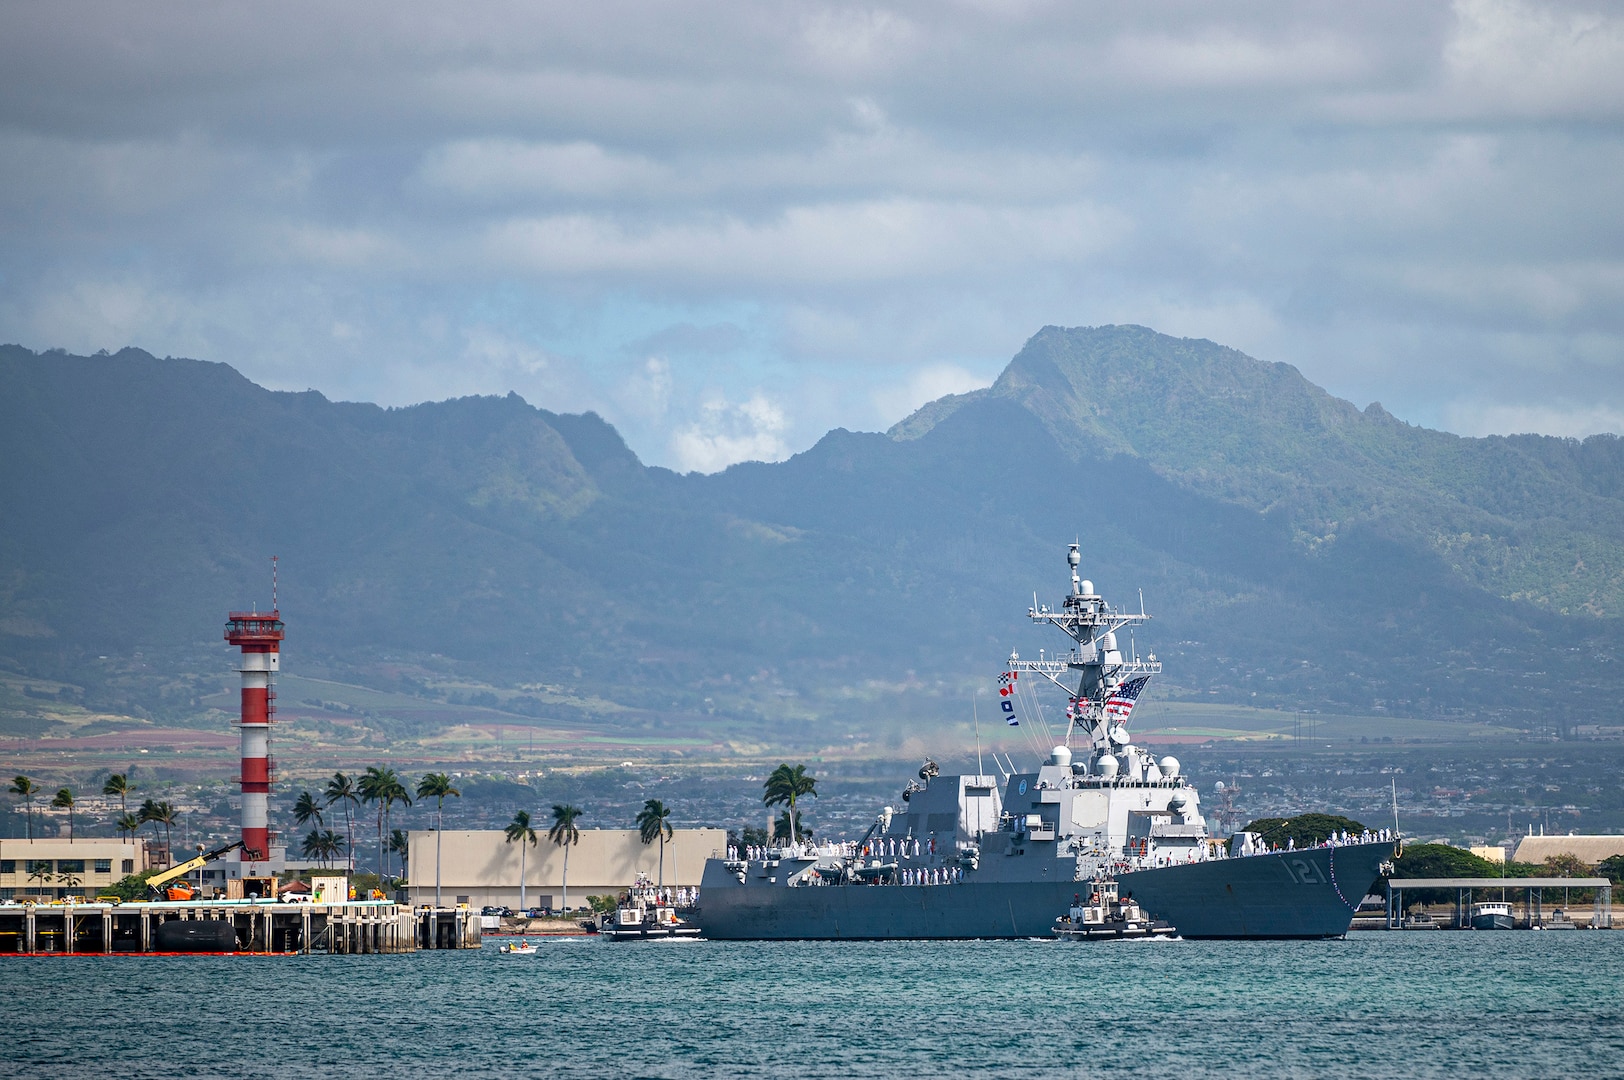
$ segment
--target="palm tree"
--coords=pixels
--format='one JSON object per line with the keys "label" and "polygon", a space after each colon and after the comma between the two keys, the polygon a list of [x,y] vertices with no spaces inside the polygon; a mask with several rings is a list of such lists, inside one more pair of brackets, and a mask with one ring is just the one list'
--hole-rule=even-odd
{"label": "palm tree", "polygon": [[407,864],[409,857],[409,837],[405,831],[398,829],[392,829],[389,843],[389,850],[400,856],[403,880],[409,880],[409,868]]}
{"label": "palm tree", "polygon": [[663,887],[663,844],[675,834],[669,822],[671,810],[660,801],[655,799],[645,800],[644,809],[637,815],[636,822],[642,842],[647,845],[658,839],[660,846],[659,879],[657,883]]}
{"label": "palm tree", "polygon": [[307,859],[315,859],[327,867],[337,855],[344,853],[344,838],[329,828],[312,828],[309,836],[305,836],[302,848]]}
{"label": "palm tree", "polygon": [[307,858],[313,858],[325,865],[322,842],[321,830],[313,829],[309,834],[305,836],[301,844],[301,853]]}
{"label": "palm tree", "polygon": [[121,814],[127,813],[127,796],[133,788],[127,778],[127,774],[117,773],[111,775],[104,783],[101,794],[108,795],[117,795],[120,799]]}
{"label": "palm tree", "polygon": [[154,829],[154,844],[158,838],[158,826],[161,822],[157,816],[159,804],[152,798],[146,798],[137,812],[137,819],[140,824],[152,824]]}
{"label": "palm tree", "polygon": [[14,779],[9,791],[13,794],[22,796],[25,802],[26,825],[27,837],[31,843],[32,837],[32,809],[31,805],[32,795],[41,790],[28,776],[18,775]]}
{"label": "palm tree", "polygon": [[354,850],[352,810],[360,805],[354,780],[341,772],[337,772],[327,786],[325,794],[326,805],[330,807],[336,803],[342,803],[346,821],[346,845],[351,856],[351,870],[353,870],[353,854]]}
{"label": "palm tree", "polygon": [[133,838],[141,824],[141,820],[134,814],[123,812],[115,821],[115,830],[120,833],[127,833]]}
{"label": "palm tree", "polygon": [[38,889],[43,890],[46,885],[53,880],[55,875],[52,871],[52,864],[50,860],[32,860],[27,865],[27,875],[29,879],[39,883]]}
{"label": "palm tree", "polygon": [[337,856],[346,853],[346,839],[330,829],[323,829],[321,836],[321,847],[324,855],[330,864]]}
{"label": "palm tree", "polygon": [[797,819],[796,806],[798,798],[809,795],[816,798],[815,779],[806,773],[804,765],[791,766],[782,762],[764,782],[763,803],[768,807],[787,804],[791,822],[789,834],[792,838],[799,836],[801,832]]}
{"label": "palm tree", "polygon": [[440,871],[441,837],[443,830],[443,801],[446,796],[460,797],[460,790],[453,786],[451,778],[446,773],[430,773],[423,777],[416,790],[417,798],[423,799],[432,797],[436,799],[436,852],[435,867],[436,907],[441,907],[441,875]]}
{"label": "palm tree", "polygon": [[532,826],[530,816],[527,811],[520,810],[516,814],[513,821],[504,830],[508,843],[519,842],[521,854],[521,867],[519,888],[520,898],[519,904],[521,912],[527,909],[526,896],[526,881],[525,866],[526,844],[533,846],[538,842],[537,834]]}
{"label": "palm tree", "polygon": [[314,820],[318,827],[324,824],[320,808],[310,792],[306,790],[301,793],[294,805],[293,811],[296,824],[301,827]]}
{"label": "palm tree", "polygon": [[52,808],[64,808],[68,810],[70,823],[70,844],[74,838],[74,811],[75,801],[72,791],[66,787],[62,787],[56,794],[51,803]]}
{"label": "palm tree", "polygon": [[[392,807],[398,801],[408,808],[413,802],[410,792],[390,770],[392,781],[387,784],[383,793],[384,807],[384,827],[389,836],[388,851],[395,852],[402,850],[395,845],[395,835],[399,830],[392,830]],[[402,878],[405,873],[404,858],[402,864]],[[404,845],[404,834],[402,834],[402,842]]]}
{"label": "palm tree", "polygon": [[[781,837],[786,841],[790,840],[791,828],[789,813],[785,811],[779,815],[774,824],[770,841],[776,841]],[[795,840],[800,841],[810,838],[814,831],[807,827],[801,822],[795,822]]]}
{"label": "palm tree", "polygon": [[168,801],[160,801],[155,803],[150,799],[143,805],[142,813],[147,815],[146,820],[151,821],[155,827],[160,824],[164,825],[165,846],[167,852],[171,846],[171,828],[176,822],[178,814]]}
{"label": "palm tree", "polygon": [[325,866],[331,863],[336,856],[343,853],[345,848],[345,839],[330,829],[313,829],[302,841],[302,852],[307,857],[316,859]]}
{"label": "palm tree", "polygon": [[393,769],[374,767],[369,767],[356,785],[361,801],[378,804],[378,851],[381,883],[387,872],[385,845],[388,833],[386,824],[393,804],[398,801],[410,806],[411,797]]}
{"label": "palm tree", "polygon": [[567,880],[569,853],[570,847],[579,842],[579,831],[574,823],[582,814],[581,809],[569,804],[554,804],[552,808],[554,822],[548,831],[548,838],[558,846],[562,847],[564,852],[564,862],[561,894],[561,909],[568,911],[567,894]]}

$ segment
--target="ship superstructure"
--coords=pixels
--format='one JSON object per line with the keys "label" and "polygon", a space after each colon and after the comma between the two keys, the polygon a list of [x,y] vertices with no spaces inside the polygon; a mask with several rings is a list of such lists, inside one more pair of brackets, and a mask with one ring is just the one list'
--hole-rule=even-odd
{"label": "ship superstructure", "polygon": [[886,806],[863,837],[855,841],[728,852],[706,864],[697,919],[710,938],[962,938],[1045,936],[1085,883],[1111,881],[1154,917],[1172,922],[1184,937],[1327,937],[1345,934],[1360,901],[1393,851],[1394,839],[1374,833],[1308,849],[1270,852],[1248,833],[1225,842],[1210,835],[1196,791],[1173,756],[1159,758],[1132,742],[1129,724],[1135,701],[1161,667],[1154,655],[1121,650],[1116,634],[1150,618],[1111,607],[1079,573],[1080,549],[1070,546],[1071,589],[1058,610],[1034,604],[1028,617],[1063,631],[1072,643],[1064,657],[1024,660],[1012,654],[1007,677],[1041,679],[1066,696],[1067,733],[1036,770],[948,776],[928,761],[901,794],[902,807]]}

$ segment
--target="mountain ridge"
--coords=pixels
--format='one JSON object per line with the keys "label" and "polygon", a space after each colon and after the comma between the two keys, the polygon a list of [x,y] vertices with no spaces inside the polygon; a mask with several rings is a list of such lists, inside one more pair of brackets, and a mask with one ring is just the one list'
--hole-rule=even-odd
{"label": "mountain ridge", "polygon": [[[1048,328],[1036,333],[991,388],[931,402],[884,434],[835,430],[783,463],[744,463],[707,476],[645,466],[601,416],[554,414],[512,394],[388,408],[264,390],[221,363],[158,359],[137,350],[86,358],[0,347],[0,504],[13,509],[0,536],[0,664],[94,681],[97,654],[145,649],[172,666],[217,667],[218,617],[262,588],[262,554],[284,557],[283,601],[308,658],[364,674],[453,667],[494,683],[591,686],[651,714],[734,708],[750,722],[830,723],[863,688],[913,679],[931,701],[970,686],[1013,648],[1040,644],[1019,619],[1033,592],[1059,586],[1062,545],[1081,534],[1088,573],[1120,604],[1142,587],[1158,616],[1153,641],[1169,667],[1162,693],[1249,704],[1442,716],[1493,714],[1534,726],[1550,708],[1530,693],[1543,680],[1561,681],[1564,720],[1602,714],[1624,686],[1613,674],[1624,573],[1624,461],[1618,438],[1462,440],[1339,401],[1285,365],[1138,327]],[[152,684],[121,676],[100,691],[153,708],[186,709]]]}
{"label": "mountain ridge", "polygon": [[[1283,513],[1306,549],[1335,541],[1337,530],[1354,521],[1404,529],[1407,520],[1431,519],[1438,527],[1418,539],[1450,558],[1452,568],[1485,589],[1509,573],[1517,584],[1498,593],[1596,614],[1624,610],[1624,573],[1614,573],[1568,574],[1566,583],[1546,595],[1539,579],[1561,569],[1550,564],[1517,559],[1515,549],[1527,542],[1569,549],[1573,566],[1598,550],[1597,539],[1624,536],[1624,502],[1617,498],[1624,469],[1624,440],[1609,434],[1578,440],[1541,436],[1470,438],[1405,424],[1374,403],[1363,410],[1316,387],[1289,364],[1264,362],[1202,339],[1170,339],[1140,326],[1064,329],[1048,326],[1032,337],[989,390],[930,405],[891,429],[899,437],[918,438],[941,416],[995,396],[1017,400],[1050,429],[1075,457],[1123,453],[1142,458],[1178,483],[1210,489],[1259,513]],[[1517,477],[1516,489],[1495,486]]]}

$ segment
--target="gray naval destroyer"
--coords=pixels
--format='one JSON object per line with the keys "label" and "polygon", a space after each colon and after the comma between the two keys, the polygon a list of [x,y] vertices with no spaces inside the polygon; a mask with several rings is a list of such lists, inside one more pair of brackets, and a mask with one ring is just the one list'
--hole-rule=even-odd
{"label": "gray naval destroyer", "polygon": [[1078,573],[1080,552],[1070,546],[1071,589],[1059,610],[1034,605],[1028,616],[1065,633],[1073,641],[1067,653],[1033,661],[1011,656],[1005,687],[1022,676],[1067,695],[1067,736],[1034,772],[945,776],[929,761],[902,793],[902,809],[886,806],[861,840],[729,852],[706,861],[695,920],[710,939],[986,939],[1048,936],[1057,919],[1097,882],[1111,882],[1152,916],[1172,923],[1183,938],[1327,938],[1345,935],[1361,900],[1395,855],[1397,832],[1344,836],[1319,847],[1270,851],[1250,833],[1223,840],[1210,835],[1197,792],[1172,756],[1159,759],[1133,743],[1127,727],[1134,701],[1160,666],[1155,657],[1121,652],[1116,634],[1149,618],[1112,607]]}

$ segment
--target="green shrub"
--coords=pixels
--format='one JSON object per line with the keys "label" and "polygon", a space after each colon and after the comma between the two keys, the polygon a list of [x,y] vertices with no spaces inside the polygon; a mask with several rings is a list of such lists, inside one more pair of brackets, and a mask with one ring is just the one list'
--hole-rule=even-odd
{"label": "green shrub", "polygon": [[1263,841],[1275,847],[1285,847],[1290,840],[1299,848],[1323,843],[1334,833],[1345,831],[1355,835],[1365,830],[1364,825],[1347,817],[1316,813],[1309,813],[1290,818],[1261,818],[1244,827],[1245,831],[1259,834]]}

